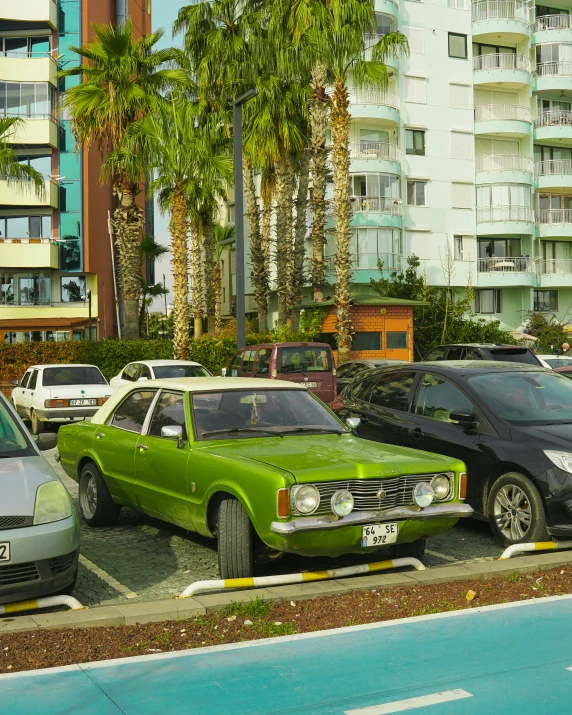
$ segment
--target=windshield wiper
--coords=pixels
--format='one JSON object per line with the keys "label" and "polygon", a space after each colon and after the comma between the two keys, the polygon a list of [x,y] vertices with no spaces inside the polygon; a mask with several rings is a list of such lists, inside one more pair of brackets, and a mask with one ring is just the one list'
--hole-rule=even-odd
{"label": "windshield wiper", "polygon": [[299,369],[295,368],[290,369],[286,369],[287,366],[281,369],[281,372],[286,373],[297,373],[301,374],[305,377],[307,377],[306,373]]}
{"label": "windshield wiper", "polygon": [[282,434],[289,434],[305,432],[314,432],[330,434],[335,434],[340,435],[345,433],[345,431],[315,427],[299,427],[294,429],[286,431]]}
{"label": "windshield wiper", "polygon": [[228,433],[252,432],[261,433],[267,434],[273,436],[283,437],[283,434],[274,431],[256,428],[242,427],[239,428],[235,427],[236,428],[221,429],[206,431],[201,431],[201,436]]}

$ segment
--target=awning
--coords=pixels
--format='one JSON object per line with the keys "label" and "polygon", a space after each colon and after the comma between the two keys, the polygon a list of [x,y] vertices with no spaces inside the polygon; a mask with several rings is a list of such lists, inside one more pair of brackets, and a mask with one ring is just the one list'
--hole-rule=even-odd
{"label": "awning", "polygon": [[79,319],[75,318],[48,318],[26,319],[19,319],[8,319],[0,320],[0,330],[9,331],[27,331],[73,329],[78,329],[88,326],[90,320],[83,318]]}

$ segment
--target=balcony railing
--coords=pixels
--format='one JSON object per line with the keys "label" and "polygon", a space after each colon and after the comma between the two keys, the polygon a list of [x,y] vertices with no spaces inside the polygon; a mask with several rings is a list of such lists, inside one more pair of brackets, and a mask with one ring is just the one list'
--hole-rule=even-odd
{"label": "balcony railing", "polygon": [[545,210],[540,210],[537,215],[537,223],[542,225],[551,224],[557,224],[572,223],[572,209],[547,209]]}
{"label": "balcony railing", "polygon": [[572,111],[568,110],[553,110],[551,111],[544,111],[538,116],[534,123],[535,127],[567,126],[572,127]]}
{"label": "balcony railing", "polygon": [[510,171],[517,171],[532,172],[533,165],[531,157],[518,155],[485,155],[476,157],[476,172]]}
{"label": "balcony railing", "polygon": [[[383,262],[383,269],[389,271],[400,271],[402,268],[402,258],[401,254],[358,253],[360,254],[351,254],[350,258],[352,271],[367,270],[377,270],[379,261]],[[328,273],[335,273],[335,267],[334,256],[326,256],[325,261]]]}
{"label": "balcony railing", "polygon": [[525,106],[504,104],[492,104],[488,105],[482,105],[475,107],[475,121],[514,120],[525,121],[530,122],[530,108]]}
{"label": "balcony railing", "polygon": [[355,213],[386,213],[394,215],[401,216],[402,210],[402,205],[400,200],[388,197],[350,196],[352,208]]}
{"label": "balcony railing", "polygon": [[572,76],[572,61],[553,61],[537,63],[534,75],[536,77],[561,76],[565,76],[569,77]]}
{"label": "balcony railing", "polygon": [[473,0],[472,7],[472,17],[473,21],[500,19],[507,20],[518,20],[529,23],[529,11],[527,3],[517,0]]}
{"label": "balcony railing", "polygon": [[564,175],[568,175],[572,174],[572,160],[553,160],[547,161],[536,162],[535,167],[535,172],[537,176]]}
{"label": "balcony railing", "polygon": [[51,51],[41,51],[37,52],[29,51],[20,52],[9,51],[5,52],[0,52],[0,58],[32,59],[43,59],[48,58],[52,60],[56,65],[57,63]]}
{"label": "balcony railing", "polygon": [[78,301],[53,301],[48,297],[41,297],[33,298],[33,297],[29,299],[12,300],[10,303],[10,299],[6,300],[0,300],[0,305],[7,305],[11,307],[22,307],[26,308],[38,306],[45,307],[63,307],[75,305],[76,306],[87,306],[88,300]]}
{"label": "balcony railing", "polygon": [[349,143],[350,159],[371,160],[399,161],[400,155],[398,146],[394,144],[381,142],[359,142],[359,143]]}
{"label": "balcony railing", "polygon": [[480,55],[473,57],[473,71],[490,70],[518,70],[530,72],[531,68],[530,60],[525,56],[512,53],[492,53],[490,54]]}
{"label": "balcony railing", "polygon": [[58,243],[60,240],[52,238],[28,237],[17,238],[7,237],[0,237],[0,244],[4,243],[11,244],[15,244],[22,243],[20,244],[39,243],[43,244],[54,243]]}
{"label": "balcony railing", "polygon": [[399,97],[396,93],[389,91],[385,92],[379,89],[373,88],[356,88],[348,88],[351,104],[366,104],[387,106],[392,108],[399,109],[400,104]]}
{"label": "balcony railing", "polygon": [[567,30],[571,29],[571,15],[546,15],[536,18],[534,25],[534,31],[536,32],[548,30]]}
{"label": "balcony railing", "polygon": [[568,274],[572,273],[572,259],[546,259],[540,261],[539,265],[540,273],[543,274]]}
{"label": "balcony railing", "polygon": [[[365,33],[364,36],[364,41],[366,50],[370,48],[382,39],[386,33],[374,33],[376,34],[369,33]],[[392,32],[397,31],[397,23],[394,27],[393,24],[390,30]]]}
{"label": "balcony railing", "polygon": [[534,261],[528,256],[522,257],[490,257],[478,259],[478,272],[483,273],[493,272],[512,273],[534,273]]}
{"label": "balcony railing", "polygon": [[511,206],[477,207],[477,223],[492,222],[504,222],[508,221],[521,222],[533,222],[534,216],[531,207],[519,206]]}

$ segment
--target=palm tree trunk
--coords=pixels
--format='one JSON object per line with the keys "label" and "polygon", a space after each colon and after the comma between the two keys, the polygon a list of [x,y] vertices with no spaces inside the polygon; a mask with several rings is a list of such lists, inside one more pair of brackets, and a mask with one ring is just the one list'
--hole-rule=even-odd
{"label": "palm tree trunk", "polygon": [[310,104],[310,116],[312,151],[311,169],[312,177],[312,193],[311,197],[312,217],[312,277],[313,299],[320,302],[324,299],[325,269],[324,258],[326,207],[326,202],[325,198],[328,172],[327,163],[328,152],[326,145],[328,118],[328,113],[330,101],[326,91],[327,67],[321,60],[313,67],[311,84],[313,93]]}
{"label": "palm tree trunk", "polygon": [[190,249],[192,288],[192,305],[194,321],[194,339],[198,338],[202,336],[202,320],[203,316],[202,293],[202,274],[201,249],[202,219],[198,217],[191,220],[190,227],[190,232],[191,238]]}
{"label": "palm tree trunk", "polygon": [[263,171],[261,179],[262,221],[261,249],[263,258],[263,262],[261,266],[264,286],[266,287],[265,297],[262,313],[259,312],[259,332],[267,332],[270,327],[268,323],[268,311],[270,288],[271,255],[272,237],[272,218],[275,190],[275,172],[273,166]]}
{"label": "palm tree trunk", "polygon": [[203,234],[204,268],[204,300],[208,323],[208,333],[213,335],[215,327],[215,300],[214,277],[216,266],[216,262],[214,238],[214,230],[212,210],[206,210],[204,215]]}
{"label": "palm tree trunk", "polygon": [[350,165],[349,146],[349,130],[351,117],[349,111],[349,99],[346,85],[343,79],[335,78],[331,115],[333,147],[332,158],[333,167],[335,231],[336,235],[336,253],[335,257],[336,279],[334,298],[336,314],[336,338],[338,349],[338,364],[350,359],[353,329],[351,322],[351,290],[350,225],[352,214],[349,193],[349,169]]}
{"label": "palm tree trunk", "polygon": [[284,327],[289,323],[292,294],[292,203],[293,185],[291,164],[287,156],[283,156],[280,160],[277,170],[276,189],[276,261],[278,308],[278,328]]}
{"label": "palm tree trunk", "polygon": [[221,301],[222,291],[221,287],[222,281],[220,261],[220,258],[216,260],[214,275],[215,312],[214,316],[215,328],[215,332],[222,328],[221,307]]}
{"label": "palm tree trunk", "polygon": [[172,239],[172,256],[171,260],[174,282],[174,307],[173,314],[174,358],[185,360],[189,358],[190,348],[189,314],[188,309],[188,264],[187,231],[188,226],[187,215],[187,207],[184,189],[181,183],[177,182],[174,187],[171,210],[170,232]]}
{"label": "palm tree trunk", "polygon": [[144,223],[143,211],[135,202],[136,187],[124,177],[119,177],[114,187],[114,192],[118,198],[119,204],[115,210],[112,220],[118,254],[118,264],[119,282],[123,296],[124,316],[124,339],[129,340],[136,340],[139,336],[138,314],[142,280],[141,267],[140,236]]}
{"label": "palm tree trunk", "polygon": [[245,156],[243,160],[243,167],[244,185],[247,213],[249,224],[251,279],[253,285],[258,311],[259,332],[267,332],[267,313],[269,288],[268,277],[265,267],[265,258],[260,227],[260,215],[256,195],[253,170],[249,159]]}
{"label": "palm tree trunk", "polygon": [[[305,277],[304,272],[305,250],[306,230],[307,226],[306,219],[308,200],[309,172],[309,155],[305,149],[300,161],[298,184],[296,200],[296,216],[294,230],[293,266],[292,273],[292,305],[298,305],[302,299],[302,293]],[[296,333],[299,327],[300,307],[293,307],[292,310],[291,331]]]}

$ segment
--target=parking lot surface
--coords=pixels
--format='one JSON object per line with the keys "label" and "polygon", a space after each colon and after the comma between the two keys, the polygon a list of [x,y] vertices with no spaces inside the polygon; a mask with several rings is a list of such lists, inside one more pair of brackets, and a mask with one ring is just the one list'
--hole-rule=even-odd
{"label": "parking lot surface", "polygon": [[[82,520],[80,562],[77,586],[74,595],[86,606],[121,603],[139,600],[158,600],[178,595],[191,583],[198,580],[219,578],[215,541],[124,508],[115,527],[90,528]],[[428,567],[470,561],[492,559],[499,556],[502,549],[492,537],[487,524],[471,519],[460,521],[455,528],[429,540],[425,563]],[[258,575],[325,569],[363,562],[364,557],[350,556],[333,559],[313,559],[286,555],[270,564],[260,565]],[[67,488],[77,504],[78,485],[66,475],[55,459],[53,450],[44,454]],[[380,560],[379,553],[368,560]]]}

